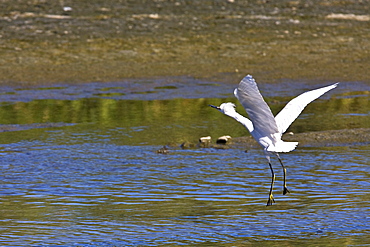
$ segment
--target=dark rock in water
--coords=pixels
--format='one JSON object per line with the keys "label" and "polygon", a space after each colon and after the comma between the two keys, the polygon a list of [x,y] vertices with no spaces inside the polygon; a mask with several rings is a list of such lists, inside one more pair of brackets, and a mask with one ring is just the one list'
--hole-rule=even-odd
{"label": "dark rock in water", "polygon": [[163,146],[163,147],[157,150],[156,153],[163,154],[168,154],[169,152],[168,148],[165,146]]}
{"label": "dark rock in water", "polygon": [[202,137],[199,139],[199,143],[200,147],[204,147],[205,148],[210,146],[211,140],[211,136],[206,136],[208,137]]}
{"label": "dark rock in water", "polygon": [[218,138],[216,142],[218,144],[226,144],[232,139],[231,136],[222,136]]}
{"label": "dark rock in water", "polygon": [[187,141],[183,142],[180,146],[182,149],[193,148],[197,146],[193,143],[191,143]]}

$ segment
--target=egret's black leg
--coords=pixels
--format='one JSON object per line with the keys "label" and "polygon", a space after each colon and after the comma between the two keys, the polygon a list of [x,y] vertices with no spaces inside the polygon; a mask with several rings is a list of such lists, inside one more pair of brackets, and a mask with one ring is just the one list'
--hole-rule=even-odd
{"label": "egret's black leg", "polygon": [[272,177],[270,190],[269,194],[269,198],[266,206],[269,206],[273,204],[271,203],[275,203],[275,199],[274,201],[273,195],[272,193],[274,184],[275,176],[271,163],[269,161],[269,166],[271,171]]}
{"label": "egret's black leg", "polygon": [[283,191],[283,195],[288,194],[286,193],[290,193],[291,192],[287,189],[286,184],[286,169],[283,164],[283,163],[278,154],[277,155],[278,159],[283,169],[284,177]]}

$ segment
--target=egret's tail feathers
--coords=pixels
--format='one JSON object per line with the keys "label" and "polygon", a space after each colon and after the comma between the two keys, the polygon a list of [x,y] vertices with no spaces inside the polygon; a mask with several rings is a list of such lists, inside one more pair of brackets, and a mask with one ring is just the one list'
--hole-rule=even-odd
{"label": "egret's tail feathers", "polygon": [[298,144],[298,142],[289,142],[279,141],[273,146],[269,146],[267,149],[267,151],[272,152],[289,152],[294,150]]}

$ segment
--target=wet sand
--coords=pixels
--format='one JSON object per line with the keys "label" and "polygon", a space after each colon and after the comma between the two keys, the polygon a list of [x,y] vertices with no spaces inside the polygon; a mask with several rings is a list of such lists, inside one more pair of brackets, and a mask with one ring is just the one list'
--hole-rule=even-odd
{"label": "wet sand", "polygon": [[0,84],[18,84],[22,86],[26,84],[41,84],[120,81],[129,78],[146,78],[174,76],[186,76],[234,83],[247,73],[253,74],[261,82],[280,82],[286,80],[328,81],[362,81],[369,84],[370,45],[368,41],[370,37],[369,27],[370,13],[368,1],[299,1],[277,2],[271,1],[215,1],[208,5],[198,1],[149,1],[144,4],[139,1],[106,1],[102,2],[82,0],[77,2],[61,1],[6,1],[0,3]]}

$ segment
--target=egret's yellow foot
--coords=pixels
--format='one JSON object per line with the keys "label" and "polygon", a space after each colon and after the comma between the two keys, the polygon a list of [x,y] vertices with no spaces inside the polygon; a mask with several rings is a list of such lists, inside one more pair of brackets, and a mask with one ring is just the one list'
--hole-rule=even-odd
{"label": "egret's yellow foot", "polygon": [[275,201],[272,194],[270,194],[269,197],[266,207],[267,206],[273,205],[271,204],[276,202]]}

